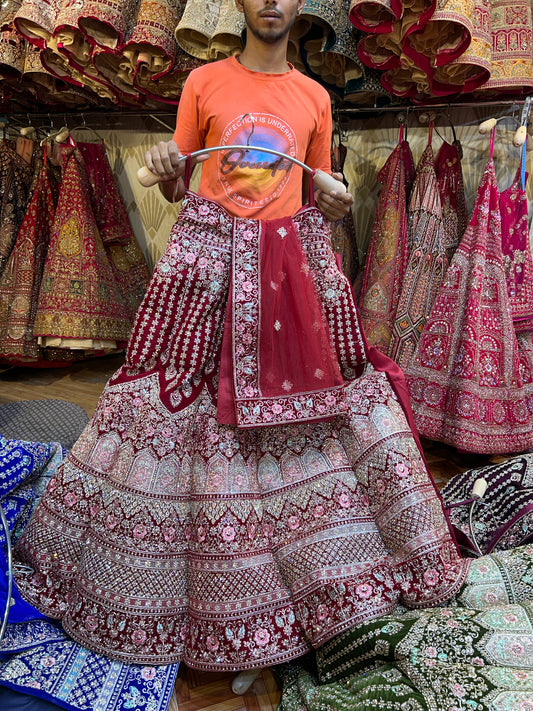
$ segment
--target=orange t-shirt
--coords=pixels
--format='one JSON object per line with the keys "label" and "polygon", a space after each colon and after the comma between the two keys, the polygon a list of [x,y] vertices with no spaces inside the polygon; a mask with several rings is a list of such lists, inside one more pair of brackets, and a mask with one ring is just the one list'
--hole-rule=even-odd
{"label": "orange t-shirt", "polygon": [[[242,66],[234,56],[199,68],[192,71],[185,84],[179,103],[174,139],[183,154],[207,147],[242,144],[279,150],[315,168],[330,172],[331,110],[329,95],[321,86],[292,67],[284,74],[271,74],[252,71]],[[302,205],[302,168],[278,156],[258,151],[229,150],[215,152],[203,165],[199,191],[200,195],[216,201],[234,215],[262,219],[271,219],[294,215]]]}

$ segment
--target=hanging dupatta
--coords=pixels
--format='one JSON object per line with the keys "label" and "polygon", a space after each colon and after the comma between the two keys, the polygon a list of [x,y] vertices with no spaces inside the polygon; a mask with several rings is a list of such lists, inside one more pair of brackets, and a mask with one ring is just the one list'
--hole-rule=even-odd
{"label": "hanging dupatta", "polygon": [[[327,279],[321,280],[311,264],[313,254],[306,254],[305,243],[327,244],[327,223],[316,208],[310,186],[310,206],[292,218],[264,221],[234,218],[232,272],[223,336],[218,401],[218,422],[243,427],[253,427],[302,421],[324,420],[346,411],[343,375],[354,377],[356,367],[365,361],[364,346],[356,319],[349,283],[340,274],[331,249],[326,257],[329,263],[322,265]],[[341,331],[349,337],[351,352],[347,359],[334,348]],[[334,323],[333,306],[335,300],[345,320],[344,324]]]}

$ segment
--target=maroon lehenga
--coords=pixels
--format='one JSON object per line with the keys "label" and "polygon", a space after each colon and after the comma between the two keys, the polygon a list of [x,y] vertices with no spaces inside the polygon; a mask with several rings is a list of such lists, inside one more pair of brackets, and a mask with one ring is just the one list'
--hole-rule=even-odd
{"label": "maroon lehenga", "polygon": [[17,152],[15,143],[4,138],[0,143],[0,274],[2,274],[16,239],[30,196],[33,171],[32,165],[26,162],[22,156]]}
{"label": "maroon lehenga", "polygon": [[[61,619],[66,630],[83,645],[117,659],[141,663],[165,663],[183,660],[191,667],[208,670],[236,670],[266,666],[297,657],[355,623],[390,612],[399,599],[412,606],[436,605],[456,593],[465,577],[469,563],[460,558],[404,409],[391,384],[395,376],[386,357],[366,348],[358,326],[350,285],[336,266],[327,223],[316,207],[303,208],[294,218],[265,223],[232,216],[217,204],[189,192],[136,318],[124,366],[111,379],[88,426],[49,485],[15,554],[35,571],[17,579],[24,596],[47,614]],[[307,282],[306,305],[291,288]],[[217,412],[217,394],[224,390],[225,411]],[[275,361],[287,357],[281,374]],[[234,417],[240,426],[218,423]],[[317,333],[311,353],[305,348]],[[278,337],[285,351],[275,349]]]}
{"label": "maroon lehenga", "polygon": [[35,364],[43,357],[42,351],[33,332],[38,296],[46,257],[54,222],[55,209],[57,201],[57,185],[47,166],[44,165],[41,171],[17,236],[15,244],[0,278],[0,358],[15,362],[27,362]]}
{"label": "maroon lehenga", "polygon": [[[484,453],[504,453],[521,452],[533,446],[533,376],[525,340],[519,344],[514,326],[502,245],[509,239],[510,222],[506,222],[504,240],[498,190],[492,157],[494,138],[494,131],[491,136],[491,156],[483,176],[470,222],[452,260],[421,337],[418,348],[405,371],[410,391],[416,423],[421,435],[445,442],[463,450]],[[516,223],[527,235],[527,219]],[[510,199],[509,204],[512,209],[514,200]]]}

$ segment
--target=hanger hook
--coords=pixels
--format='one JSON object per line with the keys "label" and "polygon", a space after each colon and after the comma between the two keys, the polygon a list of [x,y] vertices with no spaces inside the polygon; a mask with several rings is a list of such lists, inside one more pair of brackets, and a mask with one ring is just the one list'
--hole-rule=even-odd
{"label": "hanger hook", "polygon": [[253,115],[249,113],[247,113],[242,116],[240,120],[244,123],[244,119],[248,117],[249,117],[252,125],[251,131],[247,138],[246,145],[248,148],[250,145],[250,141],[253,134],[255,130],[255,120]]}

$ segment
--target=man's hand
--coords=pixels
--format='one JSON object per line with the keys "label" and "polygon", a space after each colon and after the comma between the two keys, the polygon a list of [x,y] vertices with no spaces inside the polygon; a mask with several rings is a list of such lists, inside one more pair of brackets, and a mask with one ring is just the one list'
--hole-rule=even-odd
{"label": "man's hand", "polygon": [[[161,191],[167,200],[174,202],[181,200],[185,192],[185,186],[183,180],[183,176],[185,172],[186,163],[177,145],[173,139],[167,142],[162,141],[150,148],[145,154],[145,164],[149,170],[160,178],[159,186]],[[195,157],[192,161],[192,167],[210,157],[208,154]]]}
{"label": "man's hand", "polygon": [[[347,192],[345,193],[333,191],[329,193],[320,190],[315,193],[315,198],[316,204],[329,222],[334,222],[343,218],[348,214],[354,201],[353,196]],[[339,173],[332,173],[333,177],[341,181],[343,176]]]}
{"label": "man's hand", "polygon": [[161,181],[166,181],[175,180],[183,176],[185,169],[185,160],[182,160],[182,155],[177,145],[173,140],[166,142],[162,141],[150,148],[145,154],[145,161],[146,165],[150,171],[159,177]]}

